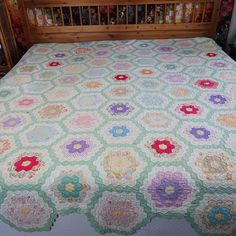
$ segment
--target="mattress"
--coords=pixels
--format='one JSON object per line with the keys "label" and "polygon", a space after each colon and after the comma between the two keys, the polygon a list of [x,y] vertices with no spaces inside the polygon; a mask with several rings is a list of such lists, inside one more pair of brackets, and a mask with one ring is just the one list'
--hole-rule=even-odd
{"label": "mattress", "polygon": [[98,234],[111,233],[131,235],[157,219],[164,219],[170,222],[179,219],[185,220],[197,235],[235,235],[236,230],[236,64],[209,38],[193,38],[191,39],[111,41],[88,42],[69,44],[36,44],[29,50],[12,71],[0,80],[0,217],[2,221],[19,231],[33,232],[50,230],[58,216],[78,213],[84,216]]}

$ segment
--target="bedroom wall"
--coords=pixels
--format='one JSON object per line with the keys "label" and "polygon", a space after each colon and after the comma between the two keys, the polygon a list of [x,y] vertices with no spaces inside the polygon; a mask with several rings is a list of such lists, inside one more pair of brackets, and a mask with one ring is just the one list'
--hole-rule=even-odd
{"label": "bedroom wall", "polygon": [[232,39],[232,37],[236,35],[236,1],[235,1],[234,5],[233,16],[232,14],[231,24],[228,36],[228,42],[230,43]]}

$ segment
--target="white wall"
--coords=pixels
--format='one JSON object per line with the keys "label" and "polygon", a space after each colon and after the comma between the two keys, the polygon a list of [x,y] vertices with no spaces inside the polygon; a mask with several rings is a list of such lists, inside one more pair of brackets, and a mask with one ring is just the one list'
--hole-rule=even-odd
{"label": "white wall", "polygon": [[236,0],[235,0],[233,13],[231,21],[231,24],[228,36],[228,43],[231,42],[233,36],[236,35]]}

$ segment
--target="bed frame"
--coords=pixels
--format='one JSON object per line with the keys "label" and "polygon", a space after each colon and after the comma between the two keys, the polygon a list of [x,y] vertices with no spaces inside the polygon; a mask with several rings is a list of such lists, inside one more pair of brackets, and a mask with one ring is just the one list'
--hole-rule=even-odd
{"label": "bed frame", "polygon": [[127,39],[144,39],[167,38],[206,37],[214,37],[219,14],[220,0],[158,0],[154,1],[126,0],[115,0],[79,0],[18,0],[24,19],[26,34],[29,44],[48,42],[72,42],[98,40]]}

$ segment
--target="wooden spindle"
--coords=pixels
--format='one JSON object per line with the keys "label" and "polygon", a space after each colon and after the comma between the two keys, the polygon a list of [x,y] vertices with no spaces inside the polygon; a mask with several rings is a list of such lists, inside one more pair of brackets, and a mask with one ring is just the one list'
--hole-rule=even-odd
{"label": "wooden spindle", "polygon": [[38,23],[35,11],[35,8],[32,9],[33,12],[35,24],[35,26],[38,26]]}
{"label": "wooden spindle", "polygon": [[213,13],[215,8],[215,4],[217,4],[213,1],[210,3],[213,4],[212,9],[210,22],[214,21],[213,20]]}
{"label": "wooden spindle", "polygon": [[174,12],[173,19],[173,23],[176,23],[176,5],[178,4],[174,3]]}
{"label": "wooden spindle", "polygon": [[195,21],[196,5],[198,4],[195,2],[193,2],[193,8],[192,17],[192,21],[190,22],[194,23]]}
{"label": "wooden spindle", "polygon": [[79,7],[79,13],[80,21],[80,25],[83,25],[82,16],[82,10],[81,12],[82,7],[80,5]]}
{"label": "wooden spindle", "polygon": [[64,17],[62,9],[62,7],[60,7],[61,18],[62,26],[64,26]]}
{"label": "wooden spindle", "polygon": [[154,20],[153,24],[156,24],[157,22],[157,14],[156,10],[157,8],[157,4],[155,4],[154,7]]}
{"label": "wooden spindle", "polygon": [[107,8],[107,14],[108,16],[107,15],[108,25],[110,25],[110,5],[108,5]]}
{"label": "wooden spindle", "polygon": [[117,12],[116,17],[117,15],[116,24],[119,24],[119,5],[117,5]]}
{"label": "wooden spindle", "polygon": [[88,10],[89,16],[88,15],[89,19],[89,24],[90,26],[92,22],[91,21],[91,8],[92,7],[88,6]]}
{"label": "wooden spindle", "polygon": [[164,8],[163,21],[164,25],[166,22],[166,18],[167,6],[166,8],[167,4],[163,4]]}
{"label": "wooden spindle", "polygon": [[205,13],[206,9],[207,0],[205,0],[204,3],[203,13],[202,17],[201,22],[204,22]]}
{"label": "wooden spindle", "polygon": [[52,6],[50,9],[52,18],[52,25],[55,26],[55,19],[54,14]]}
{"label": "wooden spindle", "polygon": [[73,26],[74,25],[73,21],[72,10],[70,5],[69,9],[70,13],[70,17],[71,25]]}
{"label": "wooden spindle", "polygon": [[41,12],[43,17],[43,26],[47,26],[46,21],[45,15],[44,8],[41,8]]}
{"label": "wooden spindle", "polygon": [[128,21],[128,6],[130,5],[126,5],[126,17],[125,15],[126,19],[126,24],[130,23]]}
{"label": "wooden spindle", "polygon": [[98,25],[102,24],[101,23],[100,16],[100,6],[98,6]]}
{"label": "wooden spindle", "polygon": [[109,5],[107,5],[105,9],[107,9],[107,14],[106,12],[107,20],[107,25],[109,25]]}
{"label": "wooden spindle", "polygon": [[185,19],[186,7],[186,3],[183,3],[183,13],[182,22],[185,23],[186,23]]}
{"label": "wooden spindle", "polygon": [[148,23],[147,22],[147,4],[145,4],[145,9],[144,7],[145,11],[145,15],[144,24]]}

